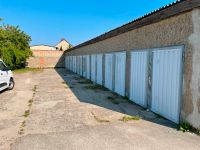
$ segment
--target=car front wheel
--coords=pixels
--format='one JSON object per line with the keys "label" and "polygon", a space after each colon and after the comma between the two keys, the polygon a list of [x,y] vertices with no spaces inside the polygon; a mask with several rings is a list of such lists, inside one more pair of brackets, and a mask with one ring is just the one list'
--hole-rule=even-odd
{"label": "car front wheel", "polygon": [[8,90],[12,90],[13,89],[15,84],[13,79],[10,79],[9,84]]}

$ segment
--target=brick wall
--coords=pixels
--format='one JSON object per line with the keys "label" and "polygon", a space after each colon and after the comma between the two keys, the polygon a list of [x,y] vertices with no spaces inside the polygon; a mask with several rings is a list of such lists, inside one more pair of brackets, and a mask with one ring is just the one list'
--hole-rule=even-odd
{"label": "brick wall", "polygon": [[34,50],[33,53],[33,57],[30,57],[27,62],[28,63],[27,66],[31,68],[60,68],[64,67],[64,60],[63,53],[65,52],[61,51],[44,50]]}

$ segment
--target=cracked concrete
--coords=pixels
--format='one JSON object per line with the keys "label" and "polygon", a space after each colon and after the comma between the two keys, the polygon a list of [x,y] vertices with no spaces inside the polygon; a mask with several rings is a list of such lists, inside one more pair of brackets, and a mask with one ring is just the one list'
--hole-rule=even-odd
{"label": "cracked concrete", "polygon": [[[126,100],[120,97],[114,97],[120,104],[115,104],[108,100],[108,96],[115,96],[110,92],[99,89],[95,90],[87,89],[85,88],[86,84],[81,84],[80,81],[85,81],[76,75],[61,69],[58,70],[49,69],[36,73],[15,74],[16,86],[13,91],[6,91],[0,94],[0,149],[5,150],[62,150],[85,149],[90,150],[99,149],[114,149],[118,150],[125,149],[142,149],[146,150],[157,149],[170,149],[174,150],[181,149],[199,149],[200,145],[199,141],[200,137],[189,133],[183,133],[175,129],[176,125],[169,121],[162,118],[151,112],[149,112],[138,106],[127,102]],[[33,97],[33,87],[37,84],[37,89],[34,94],[33,101],[30,111],[30,115],[26,118],[23,117],[24,111],[28,109],[28,101]],[[130,115],[139,116],[143,118],[137,121],[122,122],[119,119],[126,115]],[[23,134],[18,134],[21,123],[25,120],[25,124]]]}

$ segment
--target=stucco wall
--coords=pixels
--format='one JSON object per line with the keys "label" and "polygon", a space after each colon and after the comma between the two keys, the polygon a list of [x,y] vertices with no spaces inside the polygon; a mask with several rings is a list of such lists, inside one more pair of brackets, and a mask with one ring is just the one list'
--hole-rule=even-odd
{"label": "stucco wall", "polygon": [[[190,91],[190,96],[188,100],[187,104],[185,104],[185,111],[183,111],[183,115],[186,119],[188,121],[195,127],[200,129],[200,8],[198,9],[193,10],[192,16],[193,28],[193,32],[190,36],[189,39],[189,43],[192,50],[191,54],[191,60],[190,77],[191,82],[184,88],[187,89]],[[185,102],[187,100],[186,98]]]}
{"label": "stucco wall", "polygon": [[36,50],[38,51],[33,51],[33,57],[30,57],[27,62],[28,63],[28,67],[33,68],[47,68],[64,67],[64,60],[63,51],[53,51],[49,50],[51,51],[43,50]]}
{"label": "stucco wall", "polygon": [[199,45],[200,41],[199,36],[200,35],[199,28],[199,18],[199,9],[197,9],[192,11],[184,13],[178,15],[150,25],[145,26],[105,40],[89,45],[76,49],[70,52],[66,53],[66,55],[82,55],[96,53],[102,53],[109,52],[126,50],[127,52],[126,80],[126,89],[129,85],[130,50],[151,49],[150,48],[170,46],[180,45],[184,45],[185,49],[185,53],[183,83],[183,92],[181,104],[181,120],[183,121],[188,120],[194,127],[200,128],[200,94],[199,96],[200,90],[200,55]]}
{"label": "stucco wall", "polygon": [[73,55],[97,53],[116,51],[128,50],[137,49],[143,49],[150,48],[167,46],[183,44],[187,44],[188,37],[192,32],[192,27],[191,12],[189,12],[162,21],[160,22],[145,26],[135,30],[116,36],[112,38],[89,45],[72,51],[66,54],[69,55]]}

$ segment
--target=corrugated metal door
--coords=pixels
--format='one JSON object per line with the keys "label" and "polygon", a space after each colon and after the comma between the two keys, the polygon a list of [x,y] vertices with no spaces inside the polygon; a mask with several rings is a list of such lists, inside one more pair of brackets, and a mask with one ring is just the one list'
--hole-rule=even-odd
{"label": "corrugated metal door", "polygon": [[87,79],[90,79],[90,55],[85,56],[87,57],[86,60],[87,58],[86,62],[87,60],[86,64],[87,62]]}
{"label": "corrugated metal door", "polygon": [[76,56],[74,56],[74,74],[76,71]]}
{"label": "corrugated metal door", "polygon": [[79,74],[79,67],[80,69],[79,61],[80,63],[79,58],[81,57],[77,56],[77,66],[76,70],[77,68],[76,73]]}
{"label": "corrugated metal door", "polygon": [[179,123],[180,101],[181,94],[182,78],[182,49],[180,48],[169,48],[165,50],[158,50],[160,49],[153,50],[153,66],[152,87],[152,111],[153,111],[159,114],[176,123]]}
{"label": "corrugated metal door", "polygon": [[67,69],[70,70],[70,58],[71,57],[67,56]]}
{"label": "corrugated metal door", "polygon": [[109,89],[112,90],[113,90],[113,54],[105,54],[105,85],[104,86]]}
{"label": "corrugated metal door", "polygon": [[97,56],[96,54],[96,60],[97,66],[96,64],[97,69],[96,67],[97,70],[96,75],[96,82],[101,85],[102,85],[102,74],[103,76],[102,71],[102,57],[103,59],[102,54],[98,54]]}
{"label": "corrugated metal door", "polygon": [[72,73],[74,69],[74,56],[70,56],[72,57]]}
{"label": "corrugated metal door", "polygon": [[76,57],[74,55],[73,58],[73,72],[75,72],[76,60],[75,61]]}
{"label": "corrugated metal door", "polygon": [[80,56],[79,60],[80,70],[79,71],[79,75],[81,75],[82,77],[83,73],[83,63],[82,58],[84,57]]}
{"label": "corrugated metal door", "polygon": [[126,52],[117,52],[119,53],[115,53],[115,75],[114,90],[115,92],[123,96],[125,96],[125,74],[126,58]]}
{"label": "corrugated metal door", "polygon": [[68,58],[69,57],[65,56],[65,68],[68,69]]}
{"label": "corrugated metal door", "polygon": [[91,55],[91,80],[94,82],[96,82],[96,55]]}
{"label": "corrugated metal door", "polygon": [[74,57],[70,56],[70,71],[74,70],[73,69],[73,58]]}
{"label": "corrugated metal door", "polygon": [[87,58],[85,54],[83,57],[83,77],[86,77],[87,75]]}
{"label": "corrugated metal door", "polygon": [[146,51],[140,51],[142,52],[136,51],[138,52],[131,52],[131,68],[130,81],[130,100],[134,101],[136,103],[145,107],[147,106],[147,85],[148,71],[147,67],[148,59],[148,52]]}
{"label": "corrugated metal door", "polygon": [[78,66],[79,68],[78,62],[79,64],[78,56],[76,56],[76,72],[78,75],[78,68],[79,70]]}

